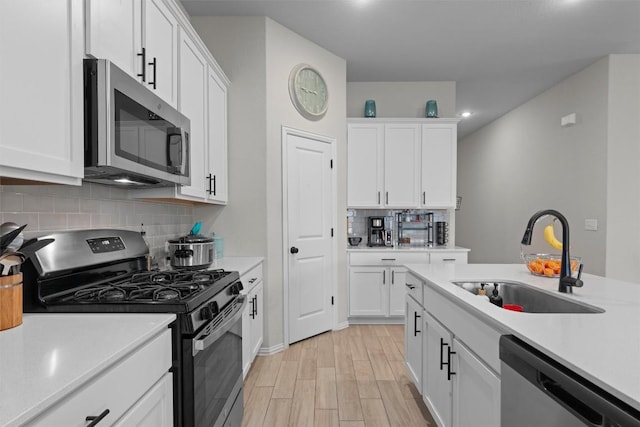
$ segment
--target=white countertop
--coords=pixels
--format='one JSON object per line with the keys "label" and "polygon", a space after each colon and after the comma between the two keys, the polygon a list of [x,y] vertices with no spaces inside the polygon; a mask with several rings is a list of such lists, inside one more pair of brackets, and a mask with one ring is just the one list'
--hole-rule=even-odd
{"label": "white countertop", "polygon": [[80,386],[88,380],[164,330],[175,318],[175,314],[23,314],[23,324],[14,328],[0,331],[0,426],[13,426],[20,425]]}
{"label": "white countertop", "polygon": [[262,262],[265,258],[259,257],[242,256],[244,257],[225,257],[221,259],[217,259],[211,264],[210,268],[220,268],[229,271],[238,271],[241,276]]}
{"label": "white countertop", "polygon": [[452,251],[459,251],[468,252],[471,250],[468,248],[460,247],[456,246],[452,247],[445,246],[423,247],[425,246],[420,247],[402,246],[392,247],[380,246],[368,247],[365,242],[355,247],[347,246],[347,251],[361,251],[365,252],[370,251],[396,251],[405,252],[403,251],[412,252],[429,252]]}
{"label": "white countertop", "polygon": [[[472,313],[504,330],[508,331],[635,408],[640,409],[640,306],[640,284],[630,283],[587,274],[583,274],[584,287],[574,289],[573,294],[562,294],[558,292],[558,279],[531,275],[523,264],[448,264],[408,264],[407,268],[432,283],[435,289],[452,299]],[[595,314],[522,313],[505,310],[492,304],[487,300],[476,296],[450,282],[472,280],[491,282],[503,280],[519,281],[560,295],[565,298],[576,300],[602,308],[606,312]]]}

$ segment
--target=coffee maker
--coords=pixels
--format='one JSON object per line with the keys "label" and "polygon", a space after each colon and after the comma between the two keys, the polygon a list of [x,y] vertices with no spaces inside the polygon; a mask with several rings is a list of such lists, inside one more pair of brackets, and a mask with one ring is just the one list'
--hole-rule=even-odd
{"label": "coffee maker", "polygon": [[380,246],[392,246],[392,228],[391,230],[392,217],[368,217],[368,240],[367,245],[371,247]]}

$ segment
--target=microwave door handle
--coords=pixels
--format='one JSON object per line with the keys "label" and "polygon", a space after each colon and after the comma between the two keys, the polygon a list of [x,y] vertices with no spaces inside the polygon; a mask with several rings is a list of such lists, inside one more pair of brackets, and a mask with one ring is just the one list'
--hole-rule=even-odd
{"label": "microwave door handle", "polygon": [[[167,131],[166,141],[167,167],[170,172],[180,171],[182,168],[183,151],[182,136],[182,130],[179,128],[168,128]],[[176,146],[179,145],[179,149],[174,151],[174,146]]]}

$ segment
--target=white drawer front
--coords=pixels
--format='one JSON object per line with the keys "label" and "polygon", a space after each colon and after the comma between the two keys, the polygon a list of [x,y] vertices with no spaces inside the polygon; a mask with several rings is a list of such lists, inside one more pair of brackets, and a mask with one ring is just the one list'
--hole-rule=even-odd
{"label": "white drawer front", "polygon": [[172,364],[171,351],[171,331],[168,329],[143,347],[90,380],[84,385],[35,419],[28,425],[45,427],[56,426],[82,427],[87,424],[86,417],[99,415],[108,409],[109,413],[103,418],[101,424],[111,425],[133,406],[161,377],[167,373]]}
{"label": "white drawer front", "polygon": [[430,252],[430,263],[444,263],[467,264],[467,252]]}
{"label": "white drawer front", "polygon": [[245,290],[248,292],[260,282],[263,280],[263,267],[261,262],[260,264],[250,270],[241,276],[240,279],[243,285]]}
{"label": "white drawer front", "polygon": [[427,252],[409,253],[403,253],[396,251],[377,251],[375,252],[355,252],[350,254],[350,259],[349,264],[353,266],[392,266],[410,264],[425,264],[429,262],[429,255]]}
{"label": "white drawer front", "polygon": [[423,299],[423,282],[418,278],[414,275],[410,273],[406,273],[405,287],[408,295],[412,296],[422,307]]}

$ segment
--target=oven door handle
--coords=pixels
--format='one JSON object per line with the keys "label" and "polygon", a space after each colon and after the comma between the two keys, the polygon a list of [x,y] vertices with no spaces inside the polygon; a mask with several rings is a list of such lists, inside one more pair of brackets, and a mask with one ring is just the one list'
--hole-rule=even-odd
{"label": "oven door handle", "polygon": [[212,344],[230,330],[236,322],[240,319],[247,304],[247,300],[246,296],[242,295],[237,298],[241,300],[241,303],[235,312],[230,317],[226,319],[224,323],[211,333],[207,334],[201,335],[193,339],[192,354],[194,356],[199,352],[205,349]]}

